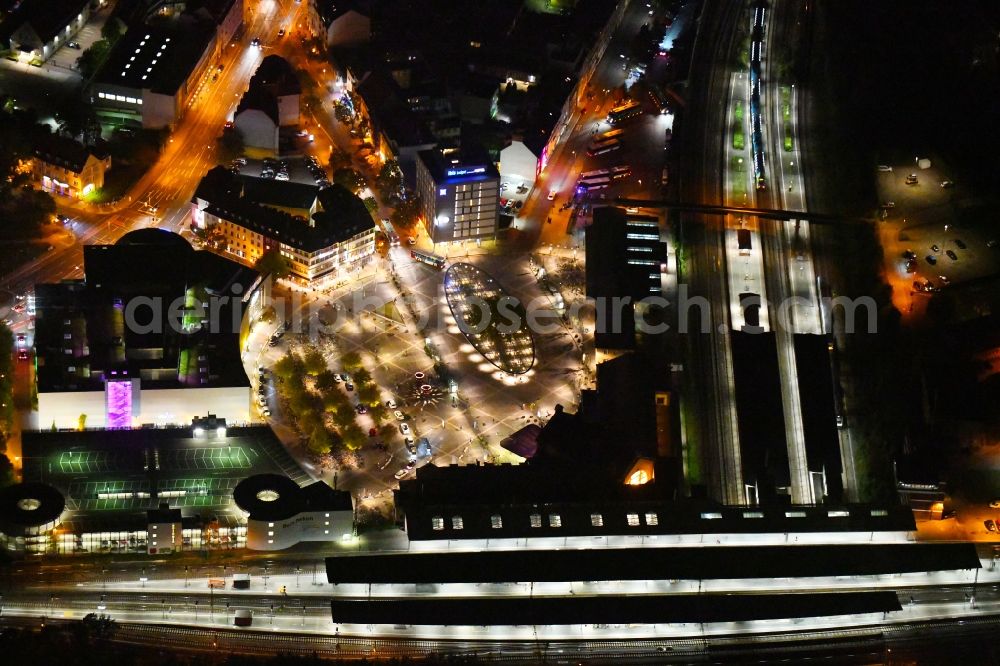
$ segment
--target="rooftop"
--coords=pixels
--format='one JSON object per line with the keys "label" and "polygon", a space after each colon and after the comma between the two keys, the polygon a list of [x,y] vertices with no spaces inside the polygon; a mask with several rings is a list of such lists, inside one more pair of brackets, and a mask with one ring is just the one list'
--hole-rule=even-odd
{"label": "rooftop", "polygon": [[[241,225],[304,252],[315,252],[375,228],[375,224],[363,201],[345,188],[336,184],[323,189],[305,184],[274,180],[264,185],[258,178],[234,174],[220,165],[209,171],[199,184],[193,199],[207,202],[206,212]],[[283,205],[275,202],[283,201],[301,204],[313,194],[318,198],[321,210],[313,214],[311,222],[270,206]],[[248,192],[248,188],[259,199],[255,200]]]}
{"label": "rooftop", "polygon": [[155,93],[174,95],[187,78],[211,41],[215,38],[215,24],[210,21],[198,21],[195,17],[185,14],[166,24],[154,26],[138,26],[126,32],[112,51],[96,76],[95,81],[99,83],[149,90]]}
{"label": "rooftop", "polygon": [[[127,233],[114,245],[88,245],[84,247],[84,279],[36,286],[36,348],[38,356],[38,391],[43,392],[103,389],[104,373],[120,372],[143,377],[143,387],[183,387],[196,380],[198,386],[245,386],[249,384],[239,359],[239,330],[225,324],[242,319],[233,310],[245,307],[241,297],[222,300],[215,327],[200,326],[201,317],[185,311],[180,326],[170,308],[176,303],[193,298],[206,303],[209,297],[248,293],[260,277],[256,271],[206,251],[196,251],[178,235],[161,229],[148,228]],[[150,299],[161,308],[159,315],[162,326],[150,331],[122,324],[121,316],[131,300]]]}
{"label": "rooftop", "polygon": [[499,173],[490,157],[485,151],[474,149],[467,149],[461,152],[444,154],[438,149],[419,151],[418,157],[428,170],[436,184],[452,183],[463,183],[499,179]]}
{"label": "rooftop", "polygon": [[75,173],[81,173],[90,155],[94,155],[102,160],[107,154],[102,147],[89,147],[73,139],[55,134],[43,134],[39,132],[35,135],[33,155],[37,158],[54,165],[69,169]]}
{"label": "rooftop", "polygon": [[5,41],[24,24],[29,24],[43,42],[49,42],[74,19],[81,13],[90,0],[22,0],[9,16],[0,24],[0,33]]}
{"label": "rooftop", "polygon": [[909,573],[978,569],[981,565],[973,543],[906,543],[902,544],[695,546],[628,548],[495,550],[392,554],[347,554],[327,558],[328,580],[334,584],[416,584],[614,581],[752,579],[887,575]]}

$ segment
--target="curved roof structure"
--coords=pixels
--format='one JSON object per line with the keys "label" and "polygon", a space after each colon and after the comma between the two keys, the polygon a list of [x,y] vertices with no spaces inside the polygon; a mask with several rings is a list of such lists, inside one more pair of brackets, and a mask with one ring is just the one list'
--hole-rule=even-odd
{"label": "curved roof structure", "polygon": [[301,511],[302,505],[299,486],[289,478],[278,474],[260,474],[246,478],[238,484],[233,492],[234,501],[240,509],[249,514],[250,520],[282,520],[292,517]]}
{"label": "curved roof structure", "polygon": [[157,245],[186,252],[194,249],[181,235],[156,227],[150,227],[133,230],[123,235],[114,244],[118,246]]}
{"label": "curved roof structure", "polygon": [[285,520],[303,512],[316,511],[351,511],[353,507],[350,493],[334,490],[321,480],[302,488],[289,478],[278,474],[260,474],[245,479],[238,484],[233,492],[234,501],[240,509],[249,514],[248,519],[258,521],[278,521]]}
{"label": "curved roof structure", "polygon": [[20,536],[43,533],[52,529],[58,525],[66,504],[64,497],[57,489],[46,484],[30,482],[9,486],[0,490],[0,532],[12,536]]}
{"label": "curved roof structure", "polygon": [[533,341],[527,323],[523,305],[505,292],[500,284],[489,274],[474,265],[460,262],[452,265],[446,272],[444,282],[447,302],[453,316],[461,331],[476,350],[491,364],[502,371],[514,375],[526,374],[533,366],[535,358]]}

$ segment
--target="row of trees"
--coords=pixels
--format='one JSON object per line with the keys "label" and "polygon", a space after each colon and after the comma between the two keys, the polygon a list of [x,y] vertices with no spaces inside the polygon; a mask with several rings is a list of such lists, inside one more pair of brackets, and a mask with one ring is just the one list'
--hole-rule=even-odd
{"label": "row of trees", "polygon": [[[328,366],[324,355],[318,348],[309,347],[301,354],[289,352],[276,363],[273,369],[275,375],[281,380],[280,391],[286,403],[289,414],[314,455],[320,456],[343,449],[353,451],[363,447],[369,436],[357,423],[356,408]],[[379,391],[372,379],[370,372],[362,366],[360,356],[353,352],[341,356],[342,367],[352,375],[359,403],[366,405],[376,425],[386,417],[386,408],[381,404]],[[394,433],[395,429],[390,426],[379,433],[384,436]]]}

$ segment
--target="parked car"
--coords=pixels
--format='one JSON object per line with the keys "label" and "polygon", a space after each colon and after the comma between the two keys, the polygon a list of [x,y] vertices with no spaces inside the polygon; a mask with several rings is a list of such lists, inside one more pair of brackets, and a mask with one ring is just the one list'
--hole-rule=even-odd
{"label": "parked car", "polygon": [[989,532],[997,533],[997,527],[992,519],[984,519],[984,525]]}
{"label": "parked car", "polygon": [[1000,499],[995,499],[989,503],[989,507],[992,508],[1000,508]]}
{"label": "parked car", "polygon": [[394,417],[398,420],[403,421],[406,417],[401,411],[397,410],[393,412]]}
{"label": "parked car", "polygon": [[936,265],[937,261],[936,257],[932,255],[929,255],[925,257],[926,261],[931,265]]}
{"label": "parked car", "polygon": [[883,172],[892,172],[893,170],[892,166],[886,165],[878,165],[878,171]]}
{"label": "parked car", "polygon": [[71,42],[67,42],[67,47],[68,47],[75,50],[81,50],[81,46],[78,42],[72,41]]}
{"label": "parked car", "polygon": [[902,254],[902,257],[907,260],[914,259],[916,258],[916,254],[910,249],[906,249]]}
{"label": "parked car", "polygon": [[405,436],[411,435],[411,431],[410,426],[404,422],[399,424],[399,428],[401,433]]}
{"label": "parked car", "polygon": [[412,465],[408,463],[408,465],[398,471],[393,476],[398,480],[403,478],[410,473],[413,469]]}
{"label": "parked car", "polygon": [[397,408],[397,404],[395,400],[391,398],[385,402],[386,407],[390,409],[395,409]]}
{"label": "parked car", "polygon": [[368,433],[370,438],[371,437],[376,437],[377,435],[377,429],[373,427],[371,428],[370,428]]}
{"label": "parked car", "polygon": [[359,404],[356,406],[356,410],[358,414],[364,414],[368,411],[366,406],[362,404]]}
{"label": "parked car", "polygon": [[906,176],[905,183],[908,185],[918,184],[918,178],[915,173],[911,173]]}
{"label": "parked car", "polygon": [[417,450],[416,447],[415,440],[411,437],[404,437],[404,445],[407,451],[412,454],[415,454]]}
{"label": "parked car", "polygon": [[354,385],[350,383],[346,383],[345,386],[346,390],[350,392],[353,391],[354,391]]}
{"label": "parked car", "polygon": [[951,180],[945,180],[941,181],[940,186],[945,189],[954,187],[955,183]]}
{"label": "parked car", "polygon": [[284,37],[285,33],[285,31],[283,28],[278,30],[278,37]]}
{"label": "parked car", "polygon": [[955,261],[958,259],[957,255],[954,251],[949,249],[945,253],[951,260]]}
{"label": "parked car", "polygon": [[960,249],[967,249],[967,245],[960,239],[954,239],[954,242],[956,246]]}
{"label": "parked car", "polygon": [[933,244],[930,249],[934,252],[937,253],[941,252],[940,251],[940,247],[936,244]]}

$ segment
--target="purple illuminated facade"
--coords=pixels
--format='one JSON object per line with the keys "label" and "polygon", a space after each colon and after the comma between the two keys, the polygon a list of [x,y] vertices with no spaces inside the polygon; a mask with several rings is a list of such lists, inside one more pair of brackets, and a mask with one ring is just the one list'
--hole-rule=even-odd
{"label": "purple illuminated facade", "polygon": [[111,380],[106,383],[106,428],[127,428],[132,426],[132,407],[133,387],[130,379],[123,380]]}

